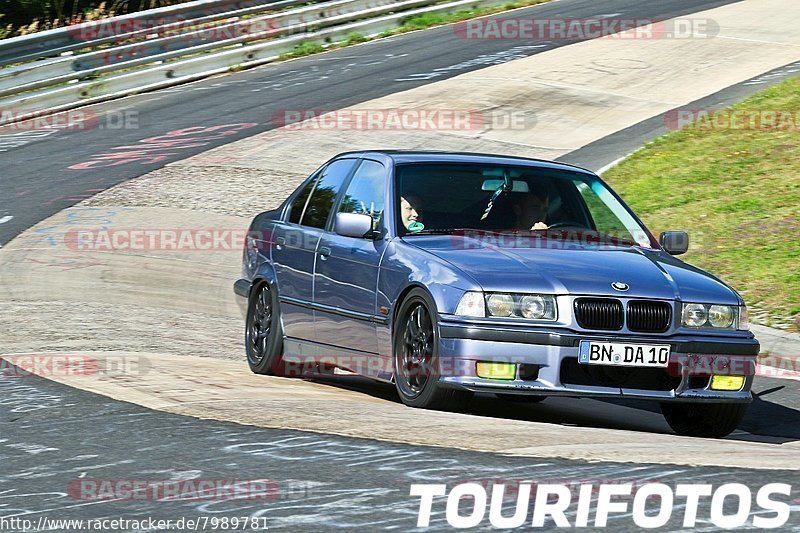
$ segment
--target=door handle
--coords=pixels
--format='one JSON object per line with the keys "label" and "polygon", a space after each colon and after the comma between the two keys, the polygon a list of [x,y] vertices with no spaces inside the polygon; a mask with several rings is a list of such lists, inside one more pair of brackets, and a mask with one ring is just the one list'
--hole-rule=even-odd
{"label": "door handle", "polygon": [[328,247],[321,247],[319,250],[320,255],[323,260],[331,255],[331,249]]}
{"label": "door handle", "polygon": [[277,249],[281,249],[282,246],[285,245],[286,240],[285,237],[277,237],[276,240],[276,247]]}

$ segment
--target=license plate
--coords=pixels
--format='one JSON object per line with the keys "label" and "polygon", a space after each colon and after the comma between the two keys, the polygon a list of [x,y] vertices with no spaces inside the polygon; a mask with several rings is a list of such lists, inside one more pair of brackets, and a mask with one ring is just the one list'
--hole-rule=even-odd
{"label": "license plate", "polygon": [[669,361],[670,345],[631,344],[625,343],[605,342],[582,340],[580,344],[578,361],[582,364],[639,367],[666,367]]}

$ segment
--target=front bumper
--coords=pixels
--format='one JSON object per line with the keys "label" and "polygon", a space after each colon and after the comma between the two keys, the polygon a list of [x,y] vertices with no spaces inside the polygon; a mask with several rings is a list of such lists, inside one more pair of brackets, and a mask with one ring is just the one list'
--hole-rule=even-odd
{"label": "front bumper", "polygon": [[[736,337],[681,335],[672,335],[668,337],[587,333],[552,329],[478,325],[460,322],[449,322],[445,319],[440,322],[440,383],[445,386],[478,392],[556,396],[633,398],[662,401],[723,402],[746,403],[752,401],[751,390],[759,344],[748,332]],[[591,340],[649,344],[670,344],[671,353],[668,369],[649,369],[577,364],[580,340]],[[479,361],[512,362],[518,364],[515,380],[488,379],[477,376],[475,364]],[[713,390],[709,387],[711,374],[745,375],[745,385],[738,391]]]}

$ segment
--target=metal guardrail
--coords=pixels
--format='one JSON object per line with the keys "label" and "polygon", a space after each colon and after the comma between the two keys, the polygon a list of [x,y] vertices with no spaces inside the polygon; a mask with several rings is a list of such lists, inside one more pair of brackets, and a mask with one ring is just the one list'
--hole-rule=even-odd
{"label": "metal guardrail", "polygon": [[[144,29],[134,33],[166,36],[130,42],[131,33],[124,34],[117,42],[128,42],[128,44],[107,47],[77,55],[73,55],[20,65],[0,72],[0,96],[22,92],[69,81],[79,76],[93,76],[122,69],[129,69],[137,66],[250,41],[275,37],[279,32],[284,35],[307,31],[307,24],[319,21],[320,27],[330,24],[329,14],[343,9],[357,11],[368,8],[377,1],[392,5],[393,0],[338,0],[323,6],[313,6],[246,19],[237,18],[232,22],[209,26],[197,20],[188,21],[192,26],[183,29],[186,23],[170,23],[154,29]],[[86,31],[91,34],[102,30],[102,26],[74,31]],[[304,2],[306,0],[285,0],[282,4]],[[96,41],[92,41],[92,48],[97,47]],[[224,15],[229,21],[232,16]],[[108,42],[109,38],[101,39]]]}
{"label": "metal guardrail", "polygon": [[[241,0],[196,0],[196,1],[162,8],[158,8],[90,22],[78,25],[58,28],[0,41],[0,66],[57,54],[81,48],[90,44],[94,46],[137,36],[148,31],[147,27],[141,32],[116,32],[103,38],[99,38],[89,43],[80,37],[76,30],[87,31],[94,29],[107,28],[112,24],[118,28],[144,26],[149,21],[160,21],[159,26],[187,20],[199,20],[205,18],[209,21],[218,20],[222,17],[246,15],[250,12],[264,11],[265,7],[277,8],[280,4],[297,5],[310,2],[303,1]],[[150,24],[150,31],[157,26]]]}
{"label": "metal guardrail", "polygon": [[136,13],[0,41],[0,64],[23,63],[0,69],[0,125],[49,112],[55,112],[130,94],[183,83],[211,75],[270,62],[306,41],[328,44],[343,40],[354,32],[369,37],[394,28],[410,17],[425,13],[446,13],[481,5],[496,4],[501,0],[457,0],[439,4],[434,0],[334,0],[309,5],[309,0],[200,0],[186,4]]}

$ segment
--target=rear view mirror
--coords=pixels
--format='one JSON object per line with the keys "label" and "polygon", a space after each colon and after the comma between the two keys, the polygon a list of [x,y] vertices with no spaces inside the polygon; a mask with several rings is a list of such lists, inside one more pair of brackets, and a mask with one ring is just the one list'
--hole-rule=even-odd
{"label": "rear view mirror", "polygon": [[373,220],[371,216],[363,214],[351,213],[337,213],[335,219],[335,226],[334,231],[339,235],[357,238],[365,238],[367,234],[372,232],[372,226]]}
{"label": "rear view mirror", "polygon": [[659,241],[664,250],[673,255],[679,255],[684,253],[688,250],[689,240],[688,233],[684,231],[669,231],[661,233]]}
{"label": "rear view mirror", "polygon": [[[482,185],[482,191],[496,191],[502,187],[504,183],[504,179],[486,179]],[[529,193],[529,187],[527,182],[522,180],[513,180],[512,185],[512,192]]]}

